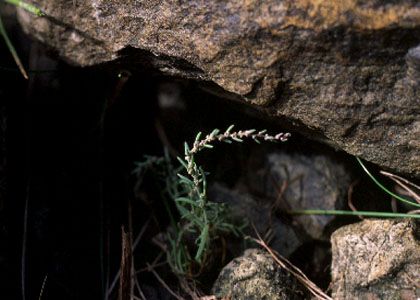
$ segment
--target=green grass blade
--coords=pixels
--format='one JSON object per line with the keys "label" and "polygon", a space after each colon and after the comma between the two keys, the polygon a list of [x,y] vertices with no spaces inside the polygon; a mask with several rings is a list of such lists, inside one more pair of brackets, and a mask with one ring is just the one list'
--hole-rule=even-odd
{"label": "green grass blade", "polygon": [[415,207],[420,207],[420,204],[415,203],[400,196],[394,193],[389,190],[376,179],[369,171],[363,163],[359,157],[356,157],[357,160],[363,169],[367,174],[373,181],[378,187],[388,194],[400,201],[406,203]]}
{"label": "green grass blade", "polygon": [[357,211],[335,210],[328,210],[311,209],[307,210],[299,210],[291,211],[290,214],[301,215],[331,215],[354,216],[364,216],[368,217],[389,218],[409,218],[420,219],[420,214],[415,214],[397,213],[387,212],[365,211]]}
{"label": "green grass blade", "polygon": [[46,15],[42,12],[42,10],[35,6],[31,4],[21,0],[4,0],[5,2],[16,6],[21,8],[38,16],[42,16]]}
{"label": "green grass blade", "polygon": [[6,44],[9,51],[13,57],[17,66],[25,79],[27,79],[29,78],[25,69],[12,43],[9,38],[4,26],[3,23],[1,16],[0,17],[0,34],[3,38]]}
{"label": "green grass blade", "polygon": [[205,249],[208,239],[209,226],[207,223],[204,228],[200,235],[199,240],[199,245],[195,258],[196,261],[200,263],[201,261],[202,255]]}

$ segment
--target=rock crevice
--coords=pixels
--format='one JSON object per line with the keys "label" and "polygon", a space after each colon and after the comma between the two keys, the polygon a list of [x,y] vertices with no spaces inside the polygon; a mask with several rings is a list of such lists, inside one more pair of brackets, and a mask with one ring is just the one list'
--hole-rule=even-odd
{"label": "rock crevice", "polygon": [[63,58],[82,66],[89,66],[123,59],[130,66],[149,65],[166,74],[217,84],[226,97],[235,98],[250,104],[269,115],[279,119],[296,120],[311,132],[321,132],[325,141],[348,152],[398,172],[420,177],[420,98],[418,45],[420,45],[420,5],[415,1],[388,2],[372,0],[363,2],[354,0],[326,1],[307,0],[259,1],[210,1],[202,0],[180,1],[156,1],[88,0],[73,5],[69,0],[35,0],[31,2],[46,12],[48,18],[39,18],[22,11],[18,12],[25,31],[57,49]]}

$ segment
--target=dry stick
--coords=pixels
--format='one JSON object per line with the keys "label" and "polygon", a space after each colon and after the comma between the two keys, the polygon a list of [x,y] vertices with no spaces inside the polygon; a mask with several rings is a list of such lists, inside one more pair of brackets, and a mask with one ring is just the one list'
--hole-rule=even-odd
{"label": "dry stick", "polygon": [[157,118],[155,121],[155,128],[159,138],[163,146],[167,148],[172,157],[173,156],[174,158],[182,156],[180,154],[171,143],[161,122],[160,119]]}
{"label": "dry stick", "polygon": [[48,274],[46,274],[46,276],[44,278],[41,288],[40,293],[38,299],[39,300],[41,300],[43,295],[44,291],[48,276]]}
{"label": "dry stick", "polygon": [[132,280],[131,278],[132,262],[131,257],[132,259],[131,251],[132,253],[132,245],[130,237],[130,232],[126,232],[123,225],[121,229],[122,235],[122,249],[121,268],[120,266],[121,272],[120,281],[119,296],[119,300],[123,300],[130,299],[131,294],[131,284]]}
{"label": "dry stick", "polygon": [[190,296],[192,300],[200,300],[201,298],[199,294],[199,292],[195,286],[191,286],[191,285],[185,277],[177,276],[181,287],[184,291],[185,292]]}
{"label": "dry stick", "polygon": [[391,197],[391,208],[393,213],[397,213],[398,211],[397,200],[393,197]]}
{"label": "dry stick", "polygon": [[[359,180],[355,180],[349,187],[348,192],[348,206],[349,206],[351,210],[356,212],[358,211],[356,207],[353,205],[352,198],[354,188],[359,182]],[[364,219],[364,217],[359,215],[357,217],[362,220]]]}
{"label": "dry stick", "polygon": [[413,190],[403,183],[400,181],[404,181],[406,184],[410,184],[415,187],[418,188],[416,185],[411,183],[407,180],[396,175],[393,175],[393,174],[381,171],[381,175],[382,174],[388,177],[398,184],[401,187],[410,195],[419,203],[420,203],[420,196],[416,193]]}
{"label": "dry stick", "polygon": [[380,173],[391,178],[396,178],[406,183],[406,184],[410,185],[420,191],[420,186],[417,185],[402,177],[396,175],[392,173],[384,171],[380,171]]}
{"label": "dry stick", "polygon": [[134,277],[134,255],[132,249],[133,244],[132,243],[132,238],[133,240],[132,234],[133,230],[132,211],[132,205],[131,198],[129,198],[128,201],[128,217],[129,231],[130,251],[129,256],[130,254],[130,263],[131,261],[130,270],[130,296],[134,296],[134,288],[135,282]]}
{"label": "dry stick", "polygon": [[26,273],[26,252],[27,242],[28,220],[29,200],[30,186],[30,182],[28,181],[27,185],[25,201],[24,216],[23,233],[22,244],[21,265],[21,278],[22,300],[26,300],[26,293],[25,289],[26,283],[25,277]]}
{"label": "dry stick", "polygon": [[[135,280],[135,285],[137,289],[142,300],[147,300],[142,290],[138,281],[137,275],[136,277],[135,275],[134,282]],[[131,296],[135,297],[134,295]]]}
{"label": "dry stick", "polygon": [[[159,263],[158,262],[158,261],[162,256],[164,252],[160,252],[156,258],[153,261],[151,265],[151,267],[155,269],[156,268],[167,264],[167,261],[163,261]],[[135,274],[138,274],[144,272],[149,271],[149,268],[147,267],[140,269],[136,271],[135,270]]]}
{"label": "dry stick", "polygon": [[149,268],[150,266],[150,271],[162,285],[168,292],[178,300],[185,300],[184,298],[178,295],[173,291],[172,290],[163,280],[153,268],[148,264],[147,265]]}
{"label": "dry stick", "polygon": [[[151,219],[150,217],[143,226],[141,230],[137,236],[133,244],[132,251],[134,252],[139,242],[147,228],[150,223]],[[119,279],[121,273],[121,269],[120,268],[115,276],[110,288],[109,287],[109,292],[108,290],[107,295],[110,295],[115,287]]]}
{"label": "dry stick", "polygon": [[264,248],[273,258],[281,267],[287,270],[313,294],[317,299],[327,300],[331,300],[333,299],[326,294],[314,283],[298,268],[285,258],[275,251],[270,248],[262,239],[260,235],[256,229],[254,225],[253,226],[258,239],[252,239]]}

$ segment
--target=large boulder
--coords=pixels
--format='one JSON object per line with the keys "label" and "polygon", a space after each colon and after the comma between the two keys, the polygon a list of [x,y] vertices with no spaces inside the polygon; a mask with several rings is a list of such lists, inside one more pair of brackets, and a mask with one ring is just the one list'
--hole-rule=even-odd
{"label": "large boulder", "polygon": [[309,135],[390,169],[420,177],[420,25],[420,4],[413,0],[388,1],[370,0],[365,1],[353,0],[268,0],[264,1],[250,0],[190,0],[186,1],[154,0],[135,1],[117,0],[31,0],[44,11],[48,17],[40,18],[23,11],[19,12],[20,21],[25,31],[57,49],[61,56],[79,66],[89,66],[117,60],[132,68],[146,65],[167,74],[190,78],[207,83],[207,88],[224,96],[251,104],[272,117],[286,121]]}

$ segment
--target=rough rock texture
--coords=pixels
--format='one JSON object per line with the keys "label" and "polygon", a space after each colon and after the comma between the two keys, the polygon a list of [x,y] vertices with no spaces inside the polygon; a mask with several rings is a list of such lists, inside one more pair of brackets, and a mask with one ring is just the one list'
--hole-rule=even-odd
{"label": "rough rock texture", "polygon": [[[350,184],[350,178],[348,172],[343,165],[333,160],[327,156],[321,155],[290,154],[279,152],[272,152],[265,154],[264,161],[262,166],[250,166],[244,184],[252,192],[272,202],[275,202],[278,208],[288,211],[293,210],[318,209],[332,210],[339,209],[345,209],[347,191]],[[327,232],[328,226],[335,218],[334,216],[318,215],[307,215],[303,216],[295,216],[294,218],[308,235],[315,239],[328,239],[331,232]],[[282,192],[282,187],[286,187],[283,191]]]}
{"label": "rough rock texture", "polygon": [[365,221],[340,228],[332,236],[332,290],[334,299],[420,299],[420,227],[411,221],[385,220],[365,220]]}
{"label": "rough rock texture", "polygon": [[[265,237],[267,232],[270,232],[268,241],[271,248],[275,250],[285,257],[289,256],[305,242],[309,240],[295,228],[285,223],[279,218],[275,216],[272,204],[258,202],[252,195],[245,193],[229,189],[219,184],[213,184],[209,189],[209,196],[212,201],[220,203],[224,203],[230,208],[231,216],[238,223],[243,222],[245,219],[249,225],[254,224],[258,233]],[[252,236],[256,234],[252,228],[248,228],[249,231],[244,233]],[[243,245],[242,240],[240,245]]]}
{"label": "rough rock texture", "polygon": [[292,276],[283,269],[279,267],[268,253],[258,249],[247,249],[243,256],[237,258],[230,262],[221,272],[213,287],[213,292],[216,297],[225,299],[238,300],[258,300],[263,299],[267,300],[304,299],[304,294],[302,288]]}
{"label": "rough rock texture", "polygon": [[190,0],[186,1],[156,0],[132,1],[122,0],[31,0],[46,12],[48,18],[39,18],[21,11],[20,20],[25,30],[39,39],[55,47],[61,55],[76,64],[87,66],[120,59],[133,68],[137,62],[151,66],[165,73],[214,83],[225,96],[249,102],[271,116],[281,119],[285,117],[295,126],[333,145],[385,167],[420,177],[420,47],[420,4],[415,0],[386,1],[372,0],[282,0],[240,0]]}

